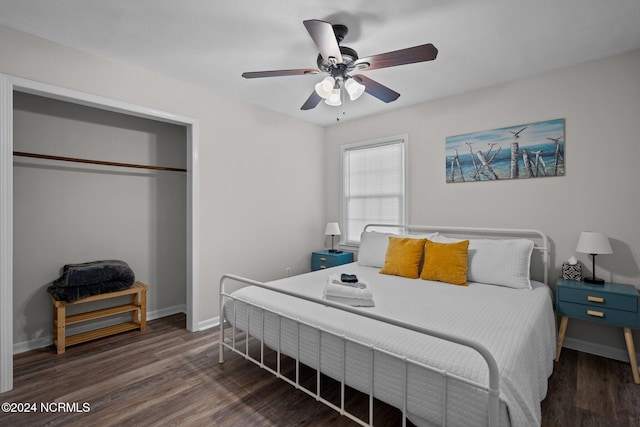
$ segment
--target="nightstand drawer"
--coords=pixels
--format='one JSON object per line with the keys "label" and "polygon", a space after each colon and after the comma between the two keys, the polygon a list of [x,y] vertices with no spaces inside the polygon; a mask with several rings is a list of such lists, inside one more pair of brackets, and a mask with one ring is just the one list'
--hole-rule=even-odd
{"label": "nightstand drawer", "polygon": [[337,262],[336,258],[333,258],[321,257],[320,256],[313,259],[312,260],[312,269],[315,270],[329,268],[338,265]]}
{"label": "nightstand drawer", "polygon": [[559,315],[599,322],[610,325],[633,328],[637,327],[637,312],[618,310],[605,307],[595,307],[591,305],[580,304],[568,302],[565,302],[559,306],[558,311]]}
{"label": "nightstand drawer", "polygon": [[596,309],[605,308],[620,310],[636,313],[638,310],[638,301],[637,296],[616,294],[594,290],[580,289],[574,289],[562,287],[558,291],[559,300],[569,302],[592,306]]}

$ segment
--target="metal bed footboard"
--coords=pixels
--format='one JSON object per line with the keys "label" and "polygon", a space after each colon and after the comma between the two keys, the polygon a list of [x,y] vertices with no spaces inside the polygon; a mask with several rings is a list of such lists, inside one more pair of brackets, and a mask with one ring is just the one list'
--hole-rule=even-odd
{"label": "metal bed footboard", "polygon": [[[232,350],[283,380],[354,421],[363,426],[373,426],[374,378],[374,360],[376,353],[384,354],[395,358],[403,362],[404,369],[402,405],[398,409],[402,410],[403,426],[406,426],[408,395],[407,391],[409,365],[416,366],[441,375],[443,379],[442,400],[443,404],[442,413],[443,426],[447,424],[447,383],[451,378],[488,392],[488,413],[487,426],[498,426],[499,404],[499,376],[498,367],[492,354],[481,344],[474,341],[421,327],[397,320],[357,310],[352,307],[284,290],[261,282],[230,274],[224,274],[220,281],[220,311],[221,315],[219,349],[219,362],[224,363],[224,348]],[[476,351],[485,359],[490,377],[488,386],[474,382],[441,369],[437,369],[369,344],[358,341],[317,326],[235,297],[225,291],[225,284],[229,280],[259,287],[302,299],[417,332],[463,345]],[[278,344],[274,350],[277,354],[277,365],[275,370],[264,363],[265,334],[263,329],[260,341],[260,361],[249,354],[250,309],[246,311],[245,349],[236,347],[237,319],[227,321],[224,306],[225,298],[230,298],[260,309],[263,317],[262,324],[264,329],[264,313],[268,312],[277,315],[280,323],[284,318],[297,323],[317,330],[319,334],[328,334],[343,340],[342,350],[342,378],[337,379],[340,383],[340,406],[336,405],[321,396],[320,379],[322,373],[320,367],[320,336],[318,340],[316,379],[316,391],[312,391],[301,385],[299,375],[300,364],[299,357],[294,357],[296,364],[295,381],[282,374],[280,367],[281,345],[281,334],[278,330]],[[365,422],[345,409],[345,389],[346,351],[347,341],[369,348],[371,353],[369,396],[369,422]],[[228,340],[226,336],[227,323],[231,323],[232,335]],[[300,351],[300,333],[297,346]],[[232,312],[237,316],[237,309]]]}

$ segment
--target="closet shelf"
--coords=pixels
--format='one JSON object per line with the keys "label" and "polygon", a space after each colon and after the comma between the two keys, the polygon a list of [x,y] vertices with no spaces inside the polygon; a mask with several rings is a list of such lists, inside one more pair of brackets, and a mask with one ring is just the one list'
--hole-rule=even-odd
{"label": "closet shelf", "polygon": [[164,171],[183,172],[187,172],[187,169],[158,166],[115,162],[96,160],[76,158],[41,154],[22,152],[14,151],[12,155],[16,156],[45,159],[52,160],[82,163],[103,165],[112,166],[145,169]]}

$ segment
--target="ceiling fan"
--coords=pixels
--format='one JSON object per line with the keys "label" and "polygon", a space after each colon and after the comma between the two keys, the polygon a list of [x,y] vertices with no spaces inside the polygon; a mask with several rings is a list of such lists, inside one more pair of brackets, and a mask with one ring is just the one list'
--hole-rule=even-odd
{"label": "ceiling fan", "polygon": [[349,31],[345,25],[333,24],[319,20],[305,20],[303,23],[320,52],[317,59],[317,68],[246,72],[241,75],[245,78],[255,78],[300,75],[313,75],[321,73],[329,74],[323,80],[315,85],[315,89],[302,106],[301,110],[313,109],[324,99],[327,104],[334,106],[341,105],[344,92],[347,92],[351,100],[355,100],[365,92],[387,103],[394,101],[399,97],[399,93],[361,74],[351,74],[354,70],[365,71],[433,60],[437,57],[438,50],[431,43],[366,57],[360,58],[355,50],[340,44]]}

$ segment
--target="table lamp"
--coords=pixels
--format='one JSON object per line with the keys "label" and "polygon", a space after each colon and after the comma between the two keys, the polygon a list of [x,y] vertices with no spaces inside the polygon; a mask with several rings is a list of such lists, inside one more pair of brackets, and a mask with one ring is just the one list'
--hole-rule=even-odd
{"label": "table lamp", "polygon": [[340,231],[339,224],[336,222],[328,222],[325,231],[325,235],[331,235],[331,240],[332,244],[330,249],[329,252],[336,253],[342,252],[334,249],[334,236],[340,236]]}
{"label": "table lamp", "polygon": [[596,278],[595,273],[595,256],[599,254],[609,254],[613,253],[608,238],[603,233],[587,231],[581,233],[576,250],[577,252],[591,254],[592,258],[592,278],[585,277],[584,281],[588,283],[597,284],[604,284],[604,280]]}

